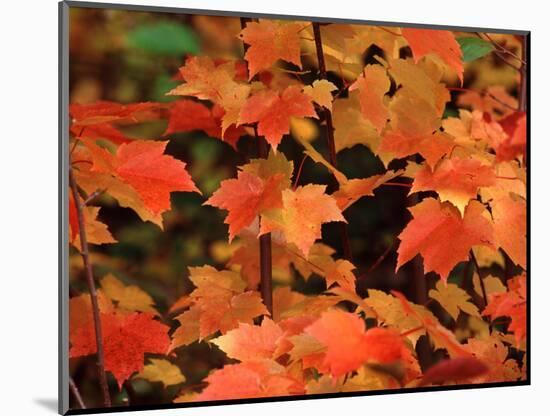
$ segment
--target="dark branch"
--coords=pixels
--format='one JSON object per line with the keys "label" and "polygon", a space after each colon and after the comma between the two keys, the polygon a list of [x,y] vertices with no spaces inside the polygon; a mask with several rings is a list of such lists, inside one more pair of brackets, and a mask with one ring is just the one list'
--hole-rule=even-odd
{"label": "dark branch", "polygon": [[83,211],[85,207],[80,197],[72,168],[69,168],[69,183],[76,207],[79,226],[80,245],[81,253],[86,273],[86,279],[88,288],[90,293],[95,332],[97,351],[97,364],[99,381],[103,396],[104,406],[111,407],[111,402],[105,369],[105,364],[102,331],[99,307],[92,267],[89,257],[89,251],[86,233],[86,228]]}

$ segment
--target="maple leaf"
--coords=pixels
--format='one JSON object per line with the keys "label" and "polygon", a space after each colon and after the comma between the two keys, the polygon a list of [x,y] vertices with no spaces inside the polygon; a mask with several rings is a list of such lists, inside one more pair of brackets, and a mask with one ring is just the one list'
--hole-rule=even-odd
{"label": "maple leaf", "polygon": [[226,270],[219,271],[210,265],[200,267],[189,267],[190,279],[197,288],[189,295],[191,299],[187,305],[191,305],[190,308],[175,318],[181,325],[172,336],[171,350],[183,345],[187,345],[197,340],[201,340],[218,331],[224,333],[237,327],[240,322],[251,323],[254,317],[269,314],[258,292],[250,291],[245,291],[246,284],[237,272]]}
{"label": "maple leaf", "polygon": [[188,345],[200,339],[200,328],[201,308],[198,306],[194,306],[179,315],[175,318],[180,324],[171,336],[170,352],[179,347]]}
{"label": "maple leaf", "polygon": [[422,136],[417,136],[404,134],[398,131],[389,131],[383,135],[378,151],[390,153],[395,158],[402,158],[419,153],[425,159],[428,165],[432,167],[444,156],[452,150],[454,143],[452,137],[446,133],[437,131],[433,134],[429,134]]}
{"label": "maple leaf", "polygon": [[129,144],[122,144],[117,150],[117,160],[116,175],[133,187],[138,193],[148,208],[154,213],[159,213],[170,209],[170,193],[175,191],[190,192],[200,192],[185,169],[185,163],[163,153],[168,142],[136,141]]}
{"label": "maple leaf", "polygon": [[[368,297],[364,299],[365,304],[370,308],[375,311],[377,320],[381,324],[398,329],[403,333],[407,334],[406,336],[414,347],[420,336],[425,335],[425,330],[421,328],[415,331],[420,325],[420,321],[412,315],[406,314],[403,310],[401,302],[395,297],[382,291],[374,289],[368,289]],[[411,307],[421,308],[418,304]]]}
{"label": "maple leaf", "polygon": [[299,32],[303,29],[303,25],[298,23],[280,22],[262,19],[258,22],[248,22],[239,35],[240,39],[249,46],[246,52],[245,57],[249,66],[249,80],[253,78],[259,71],[270,68],[277,60],[281,59],[294,64],[301,68],[300,49],[300,37]]}
{"label": "maple leaf", "polygon": [[113,102],[105,101],[98,101],[98,102],[87,104],[71,103],[69,110],[72,119],[73,125],[87,126],[91,125],[100,124],[113,121],[137,121],[141,119],[143,115],[148,115],[158,109],[159,103],[148,102],[138,103],[125,105]]}
{"label": "maple leaf", "polygon": [[499,122],[503,129],[508,135],[506,139],[501,141],[496,148],[496,161],[498,162],[512,160],[518,156],[526,154],[527,140],[527,115],[523,112],[516,112],[501,120]]}
{"label": "maple leaf", "polygon": [[342,311],[338,309],[331,309],[321,315],[319,319],[305,329],[305,333],[312,336],[326,346],[323,363],[334,377],[338,377],[358,368],[367,362],[386,363],[391,363],[405,359],[409,359],[410,354],[404,345],[399,333],[385,328],[373,328],[366,331],[364,322],[358,315]]}
{"label": "maple leaf", "polygon": [[274,175],[265,181],[258,177],[245,171],[239,171],[237,179],[228,179],[221,182],[220,187],[204,204],[220,208],[229,211],[224,223],[229,224],[229,242],[242,230],[247,227],[262,213],[269,209],[277,208],[282,206],[282,196],[279,187],[283,178],[281,174]]}
{"label": "maple leaf", "polygon": [[[72,337],[75,332],[79,329],[93,324],[93,315],[91,303],[91,295],[84,293],[77,296],[71,297],[69,301],[69,336]],[[97,289],[97,298],[100,311],[104,313],[110,313],[114,311],[114,307],[109,298],[105,295],[101,289]]]}
{"label": "maple leaf", "polygon": [[332,309],[322,314],[319,320],[305,329],[306,333],[312,336],[325,345],[327,349],[325,355],[324,362],[334,377],[338,377],[352,371],[356,370],[368,360],[368,355],[365,342],[365,325],[363,321],[359,316],[336,309]]}
{"label": "maple leaf", "polygon": [[135,211],[138,216],[144,221],[150,221],[158,226],[162,229],[163,226],[162,221],[163,221],[161,213],[153,214],[145,205],[143,201],[134,188],[110,174],[106,173],[94,172],[80,168],[74,171],[75,177],[79,186],[89,195],[94,192],[105,192],[117,200],[120,206],[129,208]]}
{"label": "maple leaf", "polygon": [[392,290],[391,292],[400,302],[403,312],[406,316],[414,318],[426,332],[429,336],[436,349],[439,348],[446,349],[451,358],[469,356],[469,352],[465,349],[463,345],[458,342],[454,334],[443,326],[432,313],[423,307],[410,303],[404,295],[398,291]]}
{"label": "maple leaf", "polygon": [[460,309],[461,310],[470,315],[480,317],[479,311],[475,305],[470,302],[470,296],[462,289],[456,285],[451,283],[445,284],[441,280],[436,283],[436,288],[429,291],[428,296],[433,299],[434,299],[452,316],[455,321],[457,321]]}
{"label": "maple leaf", "polygon": [[431,384],[443,384],[446,382],[458,382],[475,377],[478,377],[488,372],[489,368],[480,360],[472,356],[465,356],[443,360],[429,368],[424,374],[419,386],[425,386]]}
{"label": "maple leaf", "polygon": [[191,57],[187,59],[185,64],[179,71],[181,76],[186,82],[172,90],[166,95],[174,95],[193,96],[202,100],[209,100],[218,105],[211,110],[214,116],[221,119],[221,137],[231,142],[236,134],[242,131],[231,126],[237,123],[240,110],[250,93],[251,87],[245,84],[239,83],[239,61],[215,61],[208,57]]}
{"label": "maple leaf", "polygon": [[100,282],[103,293],[110,299],[116,303],[117,309],[120,312],[149,312],[155,314],[159,314],[154,307],[154,301],[149,294],[137,286],[133,285],[125,285],[112,274],[108,274],[100,280]]}
{"label": "maple leaf", "polygon": [[284,367],[272,360],[259,360],[231,365],[227,365],[222,368],[211,373],[206,379],[208,385],[195,399],[195,401],[205,401],[244,398],[249,398],[279,396],[286,396],[294,394],[303,394],[304,390],[302,384],[295,378],[288,374]]}
{"label": "maple leaf", "polygon": [[351,148],[358,144],[362,144],[370,148],[373,152],[378,153],[378,148],[380,141],[380,137],[376,129],[370,121],[364,117],[360,109],[359,99],[359,95],[357,91],[351,91],[348,98],[339,98],[334,100],[332,113],[333,119],[335,144],[337,153],[346,148]]}
{"label": "maple leaf", "polygon": [[485,339],[470,338],[465,347],[477,358],[487,365],[488,371],[483,375],[475,377],[471,382],[476,383],[497,382],[516,381],[522,376],[516,361],[512,359],[508,359],[508,349],[495,335]]}
{"label": "maple leaf", "polygon": [[521,341],[525,339],[527,332],[527,309],[526,300],[527,298],[526,277],[525,273],[508,281],[508,291],[504,293],[498,293],[489,296],[489,303],[482,313],[485,316],[490,316],[493,320],[500,316],[507,316],[511,318],[511,322],[508,328],[509,331],[514,333],[517,346]]}
{"label": "maple leaf", "polygon": [[397,269],[420,253],[424,258],[424,273],[433,271],[439,274],[445,282],[450,272],[457,263],[468,260],[469,252],[473,246],[482,245],[493,247],[493,227],[485,215],[486,211],[484,206],[477,201],[470,201],[462,218],[457,209],[448,203],[442,203],[432,198],[427,198],[420,203],[410,208],[413,218],[399,236],[401,241],[398,251]]}
{"label": "maple leaf", "polygon": [[462,59],[462,52],[460,46],[451,31],[426,29],[408,28],[401,28],[402,33],[412,50],[414,58],[417,63],[420,58],[426,55],[433,53],[437,54],[447,65],[455,71],[462,84],[464,69]]}
{"label": "maple leaf", "polygon": [[[167,354],[170,343],[168,335],[169,327],[155,320],[153,314],[136,312],[124,316],[116,313],[101,313],[101,319],[104,351],[105,357],[105,369],[113,374],[120,389],[124,383],[134,372],[139,372],[144,368],[144,353]],[[75,331],[70,339],[71,345],[69,357],[74,358],[97,353],[94,324],[92,323]]]}
{"label": "maple leaf", "polygon": [[269,318],[264,318],[260,326],[252,325],[244,323],[240,323],[238,328],[229,331],[224,335],[213,340],[212,343],[216,344],[229,357],[244,362],[263,358],[268,359],[273,358],[278,342],[283,337],[283,330]]}
{"label": "maple leaf", "polygon": [[[99,245],[104,244],[116,243],[117,241],[110,232],[107,225],[97,219],[100,209],[99,207],[85,206],[83,209],[83,213],[86,232],[87,242],[90,244],[95,244]],[[73,222],[69,221],[69,225],[70,241],[72,245],[80,251],[81,250],[81,246],[79,234],[79,225],[78,220],[73,218]],[[76,210],[76,204],[73,209],[70,205],[68,208]],[[70,203],[75,200],[70,196]],[[72,213],[73,216],[78,214]]]}
{"label": "maple leaf", "polygon": [[166,387],[183,383],[186,381],[179,368],[168,360],[151,358],[149,361],[151,363],[145,365],[143,369],[139,373],[134,376],[134,378],[139,378],[147,380],[151,382],[161,382]]}
{"label": "maple leaf", "polygon": [[311,247],[317,239],[321,237],[321,224],[334,221],[346,221],[336,203],[335,199],[325,193],[326,186],[309,184],[303,187],[299,187],[294,190],[286,189],[282,192],[283,209],[267,213],[262,216],[260,234],[264,234],[272,231],[281,230],[284,234],[287,242],[295,244],[302,253],[307,257]]}
{"label": "maple leaf", "polygon": [[274,90],[268,89],[261,90],[249,97],[241,109],[238,124],[258,123],[258,134],[265,137],[275,151],[281,140],[283,135],[288,134],[290,130],[290,122],[292,117],[309,117],[318,118],[311,101],[310,97],[301,91],[300,87],[296,86],[289,86],[281,94]]}
{"label": "maple leaf", "polygon": [[222,136],[222,120],[225,115],[224,111],[221,107],[217,106],[211,109],[204,105],[198,102],[190,100],[178,100],[170,107],[168,125],[164,135],[168,135],[176,132],[181,133],[197,130],[202,130],[211,137],[218,138],[226,142],[235,148],[240,137],[246,134],[245,130],[241,127],[229,127]]}
{"label": "maple leaf", "polygon": [[96,139],[106,139],[116,144],[121,144],[134,140],[125,135],[113,125],[114,123],[121,124],[135,123],[155,119],[159,117],[159,104],[148,102],[124,105],[117,103],[105,101],[101,101],[89,104],[84,104],[72,103],[69,108],[72,123],[70,129],[73,134],[78,137],[86,137]]}
{"label": "maple leaf", "polygon": [[334,262],[325,272],[326,280],[327,284],[327,288],[331,287],[335,283],[341,287],[355,292],[355,284],[356,278],[353,272],[356,268],[352,263],[346,260],[339,259]]}
{"label": "maple leaf", "polygon": [[336,199],[338,206],[342,211],[346,209],[362,197],[367,196],[373,196],[375,189],[394,178],[400,176],[404,171],[388,171],[383,174],[371,176],[367,178],[357,179],[351,179],[341,183],[339,189],[331,195]]}
{"label": "maple leaf", "polygon": [[170,193],[175,191],[190,192],[200,192],[185,169],[186,164],[168,155],[164,155],[168,141],[137,140],[127,144],[120,145],[114,155],[104,148],[100,147],[91,140],[83,140],[91,153],[94,165],[91,170],[101,173],[108,173],[133,188],[145,206],[154,216],[170,209]]}
{"label": "maple leaf", "polygon": [[218,64],[208,56],[192,56],[186,59],[185,65],[179,68],[179,74],[184,82],[166,94],[170,95],[193,96],[202,100],[209,100],[215,102],[221,100],[224,94],[235,87],[236,83],[234,80],[235,74],[235,62],[225,62]]}
{"label": "maple leaf", "polygon": [[526,201],[518,197],[514,199],[509,195],[498,198],[490,203],[492,209],[493,225],[496,245],[502,248],[508,254],[512,261],[525,269],[527,264],[527,242],[526,238],[527,230],[527,210]]}
{"label": "maple leaf", "polygon": [[494,169],[490,166],[484,165],[477,160],[469,158],[463,159],[456,157],[445,159],[439,164],[433,170],[427,165],[416,174],[410,193],[425,191],[436,191],[439,197],[442,202],[448,201],[457,207],[462,215],[464,215],[464,211],[470,200],[475,199],[480,187],[492,186],[496,181]]}
{"label": "maple leaf", "polygon": [[380,65],[367,65],[364,69],[362,75],[349,87],[349,91],[358,90],[361,109],[363,116],[372,123],[376,130],[380,133],[386,124],[389,117],[389,112],[384,99],[385,94],[389,91],[390,85],[390,81],[384,68]]}
{"label": "maple leaf", "polygon": [[332,92],[339,89],[331,82],[323,79],[321,80],[315,80],[312,85],[308,85],[303,88],[303,92],[309,96],[317,104],[326,108],[330,111],[332,111],[332,103],[333,99]]}

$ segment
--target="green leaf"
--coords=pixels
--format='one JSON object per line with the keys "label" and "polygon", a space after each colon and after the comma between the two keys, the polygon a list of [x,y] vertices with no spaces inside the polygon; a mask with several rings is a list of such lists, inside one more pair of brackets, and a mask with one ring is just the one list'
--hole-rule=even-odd
{"label": "green leaf", "polygon": [[129,46],[140,49],[146,52],[154,54],[176,56],[186,54],[198,54],[200,49],[198,38],[192,29],[184,25],[172,22],[158,22],[160,23],[148,24],[139,26],[127,35],[127,42]]}
{"label": "green leaf", "polygon": [[460,38],[456,38],[461,48],[464,62],[470,62],[477,59],[482,57],[489,53],[494,49],[493,45],[489,42],[485,40],[475,37],[464,37]]}

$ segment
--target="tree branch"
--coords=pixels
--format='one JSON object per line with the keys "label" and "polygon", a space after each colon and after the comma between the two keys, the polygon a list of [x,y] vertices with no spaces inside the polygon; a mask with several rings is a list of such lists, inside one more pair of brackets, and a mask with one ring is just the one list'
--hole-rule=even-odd
{"label": "tree branch", "polygon": [[83,211],[85,207],[80,197],[72,168],[69,168],[69,184],[72,192],[76,207],[79,226],[79,232],[81,249],[81,253],[86,273],[86,279],[91,299],[92,311],[94,323],[97,352],[97,364],[99,381],[103,396],[103,400],[105,407],[111,407],[111,402],[105,369],[105,364],[103,342],[100,314],[92,267],[89,257],[89,251],[86,233],[86,229]]}
{"label": "tree branch", "polygon": [[[272,258],[271,233],[261,235],[259,238],[260,260],[260,292],[264,303],[271,316],[273,316],[272,283]],[[256,126],[254,126],[254,132],[257,144],[257,157],[267,159],[269,151],[268,145],[264,138],[258,136]],[[241,18],[240,20],[242,29],[246,28],[246,24],[252,20],[248,18]],[[243,42],[243,46],[245,54],[249,46]],[[252,80],[257,80],[256,75]]]}
{"label": "tree branch", "polygon": [[[337,167],[337,162],[333,122],[331,113],[329,109],[323,107],[324,117],[327,128],[327,141],[329,153],[329,162],[332,166]],[[317,57],[318,61],[320,78],[326,80],[327,76],[326,68],[323,50],[320,26],[318,22],[313,22],[313,27],[315,42]],[[338,226],[340,227],[340,237],[344,256],[348,261],[352,261],[352,254],[347,225],[346,223],[340,222]],[[338,181],[333,176],[333,188],[338,189]]]}

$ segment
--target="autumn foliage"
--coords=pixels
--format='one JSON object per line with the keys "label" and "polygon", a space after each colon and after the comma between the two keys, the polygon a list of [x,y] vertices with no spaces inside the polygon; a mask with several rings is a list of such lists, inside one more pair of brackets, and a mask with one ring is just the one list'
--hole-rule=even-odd
{"label": "autumn foliage", "polygon": [[[522,38],[503,35],[497,38],[478,34],[500,58],[503,48],[514,51],[502,58],[518,69],[509,89],[471,87],[470,61],[459,42],[476,35],[449,31],[360,25],[223,18],[231,21],[232,41],[241,47],[219,56],[206,54],[184,56],[174,77],[178,85],[163,92],[174,101],[124,104],[108,101],[70,104],[70,153],[69,240],[74,254],[85,258],[72,265],[89,284],[83,293],[73,292],[70,301],[70,362],[101,355],[102,365],[87,376],[99,379],[105,371],[110,402],[125,390],[134,398],[133,382],[161,383],[175,402],[252,398],[525,380],[527,376],[527,161],[526,103],[520,92],[526,76],[521,62]],[[97,245],[117,245],[118,237],[101,218],[101,197],[134,212],[139,219],[165,231],[177,226],[169,220],[175,193],[192,193],[200,203],[196,209],[218,211],[228,230],[221,244],[230,247],[225,265],[200,263],[182,271],[191,286],[166,288],[176,295],[170,305],[159,306],[143,284],[131,284],[113,269],[109,274],[94,264]],[[401,210],[406,225],[385,246],[381,258],[364,269],[355,257],[343,255],[347,229],[359,227],[348,213],[362,199],[377,200],[380,191],[408,194]],[[225,152],[239,156],[230,177],[218,180],[215,189],[202,189],[194,174],[194,159],[182,160],[168,151],[174,135],[198,130],[225,143]],[[203,343],[218,357],[210,367],[200,369],[201,381],[193,384],[186,381],[187,368],[177,365],[177,358]],[[383,168],[375,174],[349,175],[346,166],[338,163],[341,152],[361,147],[371,152]],[[126,128],[150,122],[165,122],[163,137],[133,137]],[[265,255],[273,272],[273,308],[264,300]],[[393,262],[383,284],[370,285],[370,276],[382,261]],[[322,290],[302,292],[293,282],[320,279]],[[304,170],[323,171],[324,183],[309,183]],[[332,245],[324,237],[327,225],[338,231]],[[322,132],[318,141],[307,136],[311,126]],[[301,151],[294,158],[285,143],[291,143]],[[268,150],[267,157],[256,153],[258,143]],[[397,276],[406,276],[406,285],[395,286]],[[376,244],[366,232],[363,244]],[[406,286],[425,288],[420,295]],[[243,151],[242,140],[253,144]],[[269,240],[269,251],[259,242]],[[448,111],[451,102],[459,111]],[[96,405],[107,405],[104,396]]]}

